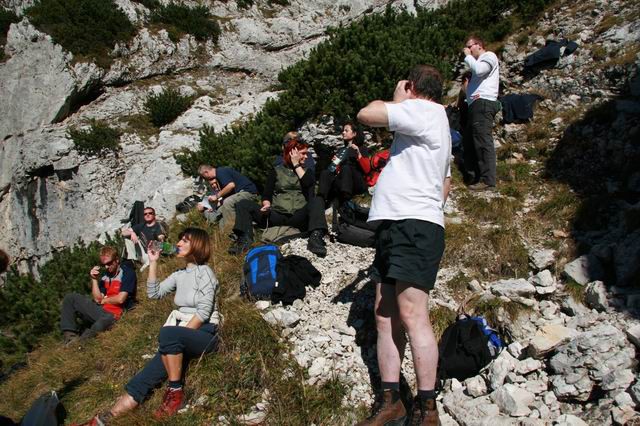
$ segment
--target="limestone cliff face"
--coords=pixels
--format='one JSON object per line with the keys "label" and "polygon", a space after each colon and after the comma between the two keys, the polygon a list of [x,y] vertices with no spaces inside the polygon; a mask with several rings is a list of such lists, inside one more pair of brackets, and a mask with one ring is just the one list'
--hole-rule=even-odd
{"label": "limestone cliff face", "polygon": [[[174,43],[166,31],[145,28],[145,19],[150,12],[139,3],[117,0],[117,4],[134,24],[139,26],[136,36],[126,45],[116,45],[112,52],[112,63],[107,70],[95,64],[79,61],[30,23],[27,17],[10,27],[5,47],[5,61],[0,64],[0,186],[0,244],[17,260],[23,271],[30,270],[54,250],[75,243],[79,239],[90,241],[107,232],[116,231],[135,199],[157,208],[160,215],[169,218],[175,213],[174,205],[193,192],[193,179],[182,175],[172,156],[177,150],[197,147],[199,130],[206,124],[218,130],[256,113],[268,98],[278,95],[269,89],[280,70],[304,58],[311,48],[324,39],[327,27],[351,22],[366,14],[379,12],[389,5],[415,10],[415,6],[438,7],[446,0],[411,1],[407,0],[307,1],[295,0],[285,7],[266,7],[259,1],[249,10],[239,10],[233,2],[204,2],[224,22],[218,45],[198,42],[189,35]],[[189,111],[154,135],[146,136],[130,122],[140,112],[147,94],[166,86],[177,87],[185,93],[201,95]],[[122,131],[121,152],[102,158],[80,155],[67,135],[69,128],[86,126],[89,119],[104,120]],[[0,5],[21,15],[33,0],[1,0]]]}

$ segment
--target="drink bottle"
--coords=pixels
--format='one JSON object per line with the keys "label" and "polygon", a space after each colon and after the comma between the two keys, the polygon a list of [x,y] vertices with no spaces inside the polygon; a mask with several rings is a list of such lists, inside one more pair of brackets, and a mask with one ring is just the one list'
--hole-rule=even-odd
{"label": "drink bottle", "polygon": [[328,167],[328,168],[331,172],[335,172],[336,171],[338,166],[345,160],[348,152],[348,147],[343,147],[336,151],[336,153],[333,158],[331,163]]}

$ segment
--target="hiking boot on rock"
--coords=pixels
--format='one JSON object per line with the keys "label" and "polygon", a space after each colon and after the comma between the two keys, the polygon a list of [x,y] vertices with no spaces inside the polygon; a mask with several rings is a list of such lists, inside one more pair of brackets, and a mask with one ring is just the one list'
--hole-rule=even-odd
{"label": "hiking boot on rock", "polygon": [[398,392],[393,390],[385,390],[382,395],[382,399],[376,402],[373,407],[373,411],[370,417],[358,424],[358,426],[399,426],[404,425],[406,418],[406,410]]}
{"label": "hiking boot on rock", "polygon": [[311,234],[308,239],[308,243],[307,248],[310,252],[320,257],[325,257],[327,253],[326,246],[324,240],[324,234],[322,230],[314,230]]}
{"label": "hiking boot on rock", "polygon": [[159,420],[175,415],[180,408],[182,408],[184,400],[184,392],[182,388],[176,389],[167,388],[163,397],[163,401],[160,407],[154,412],[154,417]]}
{"label": "hiking boot on rock", "polygon": [[414,400],[413,407],[409,423],[408,424],[412,426],[437,426],[441,425],[438,414],[437,405],[435,399],[429,399],[423,400],[417,397]]}

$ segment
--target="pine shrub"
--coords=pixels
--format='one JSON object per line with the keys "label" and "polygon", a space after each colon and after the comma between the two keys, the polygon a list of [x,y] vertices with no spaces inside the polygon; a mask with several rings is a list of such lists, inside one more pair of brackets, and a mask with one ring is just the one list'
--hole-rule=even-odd
{"label": "pine shrub", "polygon": [[271,156],[280,151],[282,135],[289,130],[293,130],[307,120],[325,114],[334,116],[339,121],[354,118],[358,110],[374,99],[390,99],[397,81],[405,76],[410,68],[419,63],[429,63],[435,66],[448,78],[455,63],[460,61],[462,43],[469,33],[477,33],[489,42],[497,40],[518,24],[518,20],[540,11],[550,0],[537,0],[533,6],[523,0],[467,0],[453,2],[435,11],[419,10],[416,16],[388,8],[385,13],[368,16],[349,26],[329,30],[330,39],[314,48],[307,59],[299,62],[279,74],[280,87],[283,91],[278,100],[267,103],[261,112],[250,121],[216,134],[210,129],[202,131],[199,152],[181,152],[176,158],[185,173],[195,175],[198,164],[210,162],[235,166],[256,182],[262,182],[267,169],[271,164]]}
{"label": "pine shrub", "polygon": [[55,41],[74,54],[84,55],[99,59],[107,57],[117,42],[127,42],[134,34],[135,30],[133,25],[124,13],[116,5],[113,0],[41,0],[25,11],[30,20],[38,29],[51,35]]}
{"label": "pine shrub", "polygon": [[145,110],[154,126],[161,127],[170,123],[189,108],[193,100],[191,97],[182,95],[176,90],[172,88],[168,88],[157,94],[152,94],[148,96],[145,102]]}
{"label": "pine shrub", "polygon": [[193,35],[196,39],[202,41],[210,39],[215,43],[220,35],[220,25],[214,20],[205,6],[197,6],[193,8],[173,3],[169,3],[166,7],[161,5],[152,9],[151,20],[152,23],[163,24],[169,26],[169,35],[175,34],[172,38],[176,42],[177,36],[185,33]]}
{"label": "pine shrub", "polygon": [[[96,242],[86,245],[79,241],[74,247],[64,249],[53,254],[52,258],[40,268],[40,280],[30,275],[20,275],[15,270],[9,272],[5,284],[0,290],[0,350],[2,354],[0,364],[7,360],[15,360],[32,349],[46,335],[59,332],[60,304],[65,294],[75,292],[90,295],[89,271],[95,265],[99,264],[99,252],[101,245]],[[107,244],[115,246],[120,250],[122,245],[121,238],[115,239],[107,238]]]}
{"label": "pine shrub", "polygon": [[77,129],[73,128],[68,131],[68,135],[73,141],[79,153],[93,155],[102,155],[110,151],[116,151],[120,149],[119,138],[120,136],[119,131],[110,127],[104,123],[98,121],[92,120],[89,129]]}
{"label": "pine shrub", "polygon": [[5,8],[0,7],[0,40],[5,39],[11,23],[19,22],[20,19],[18,17],[13,11],[4,9]]}

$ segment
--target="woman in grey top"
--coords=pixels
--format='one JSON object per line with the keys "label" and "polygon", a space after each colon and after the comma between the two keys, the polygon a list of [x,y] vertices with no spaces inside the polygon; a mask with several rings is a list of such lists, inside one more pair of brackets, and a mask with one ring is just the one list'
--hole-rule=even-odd
{"label": "woman in grey top", "polygon": [[149,254],[150,265],[147,285],[148,298],[157,299],[175,291],[174,301],[177,307],[160,331],[158,352],[137,375],[133,377],[125,387],[126,392],[110,410],[91,419],[84,425],[103,425],[111,418],[122,414],[136,407],[146,398],[153,389],[168,379],[168,386],[165,392],[162,404],[154,414],[158,420],[173,415],[182,407],[184,400],[182,371],[184,357],[193,358],[215,350],[218,342],[217,331],[219,320],[216,296],[218,289],[218,282],[212,270],[206,263],[210,256],[210,240],[206,231],[196,228],[187,228],[180,236],[177,256],[186,260],[186,268],[175,272],[160,283],[157,279],[157,262],[160,254],[150,249]]}

